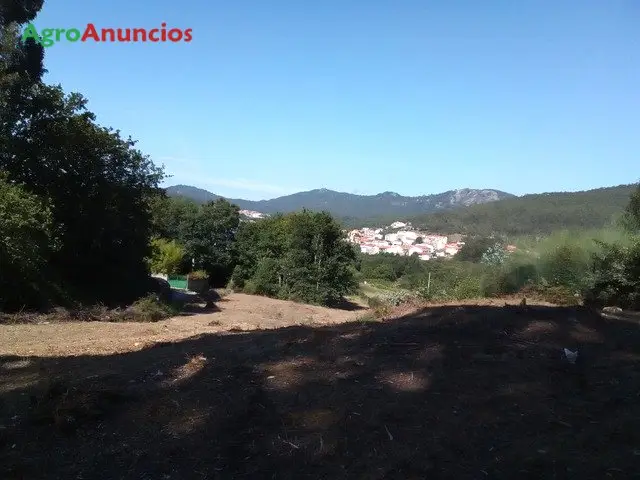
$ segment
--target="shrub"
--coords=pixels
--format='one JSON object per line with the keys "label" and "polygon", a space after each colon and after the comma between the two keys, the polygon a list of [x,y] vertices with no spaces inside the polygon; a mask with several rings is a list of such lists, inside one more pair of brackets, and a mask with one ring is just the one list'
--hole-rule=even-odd
{"label": "shrub", "polygon": [[593,255],[593,269],[589,276],[590,284],[585,293],[585,302],[594,305],[614,305],[634,309],[640,308],[640,240],[636,239],[634,243],[628,247],[617,244],[603,244],[601,252]]}
{"label": "shrub", "polygon": [[540,271],[541,275],[548,284],[558,286],[566,286],[575,290],[580,290],[587,284],[589,268],[590,263],[588,253],[578,245],[566,244],[558,246],[552,250],[542,254],[540,261]]}
{"label": "shrub", "polygon": [[174,240],[169,240],[161,238],[156,238],[151,240],[152,255],[148,262],[150,270],[154,273],[169,275],[177,274],[183,261],[185,254],[184,248]]}
{"label": "shrub", "polygon": [[508,255],[501,243],[496,243],[490,247],[482,254],[481,259],[481,263],[488,265],[500,265],[504,263]]}
{"label": "shrub", "polygon": [[199,270],[191,272],[188,275],[189,279],[198,280],[208,279],[209,277],[208,273],[206,271],[202,270]]}
{"label": "shrub", "polygon": [[580,295],[574,290],[569,287],[562,285],[553,285],[545,286],[539,285],[526,288],[520,291],[526,296],[529,292],[533,296],[537,297],[545,301],[556,305],[571,306],[580,304]]}
{"label": "shrub", "polygon": [[161,302],[156,295],[149,295],[138,300],[125,310],[122,316],[122,320],[126,321],[149,322],[156,322],[175,315],[178,313],[176,308],[166,303]]}
{"label": "shrub", "polygon": [[529,285],[536,284],[540,279],[537,267],[531,263],[525,264],[507,265],[498,272],[496,276],[490,277],[494,280],[496,291],[503,294],[512,294],[517,292]]}

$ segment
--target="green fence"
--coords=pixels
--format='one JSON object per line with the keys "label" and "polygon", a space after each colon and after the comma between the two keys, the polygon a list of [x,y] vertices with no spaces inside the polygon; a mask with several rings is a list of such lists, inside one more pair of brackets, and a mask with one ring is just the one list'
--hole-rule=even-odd
{"label": "green fence", "polygon": [[186,275],[175,275],[171,276],[168,276],[168,282],[172,288],[181,289],[187,289],[188,280]]}

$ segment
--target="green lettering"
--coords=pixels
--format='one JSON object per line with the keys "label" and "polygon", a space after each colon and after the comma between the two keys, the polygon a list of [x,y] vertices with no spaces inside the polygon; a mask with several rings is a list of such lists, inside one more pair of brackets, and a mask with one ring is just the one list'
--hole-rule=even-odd
{"label": "green lettering", "polygon": [[24,43],[28,38],[34,39],[33,40],[38,43],[41,43],[41,39],[35,26],[31,23],[29,23],[25,29],[23,33],[21,38]]}
{"label": "green lettering", "polygon": [[41,43],[44,47],[48,47],[53,46],[55,42],[52,37],[55,33],[55,29],[42,29]]}
{"label": "green lettering", "polygon": [[67,41],[74,42],[78,41],[81,37],[81,33],[78,29],[72,28],[73,29],[68,29],[66,32],[66,37]]}
{"label": "green lettering", "polygon": [[56,41],[60,41],[61,40],[61,36],[65,31],[65,29],[56,29],[55,32],[56,37]]}

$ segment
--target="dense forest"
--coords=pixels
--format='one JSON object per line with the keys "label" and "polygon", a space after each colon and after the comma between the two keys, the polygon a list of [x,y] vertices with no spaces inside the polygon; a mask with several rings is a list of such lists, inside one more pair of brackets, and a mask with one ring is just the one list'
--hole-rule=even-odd
{"label": "dense forest", "polygon": [[515,235],[548,234],[561,229],[585,229],[600,228],[613,224],[623,212],[636,185],[622,185],[579,192],[569,192],[536,194],[507,198],[499,201],[449,210],[430,214],[399,218],[395,217],[376,217],[368,219],[347,218],[343,219],[344,226],[351,227],[385,225],[397,220],[408,221],[417,228],[445,234],[458,233],[484,235],[498,234]]}

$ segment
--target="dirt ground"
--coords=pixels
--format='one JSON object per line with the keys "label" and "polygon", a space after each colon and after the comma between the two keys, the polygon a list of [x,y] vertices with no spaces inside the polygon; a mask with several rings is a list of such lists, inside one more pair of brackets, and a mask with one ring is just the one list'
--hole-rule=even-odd
{"label": "dirt ground", "polygon": [[[499,302],[477,305],[451,305],[426,307],[383,322],[353,321],[363,312],[333,311],[235,295],[220,303],[220,312],[140,325],[114,324],[103,330],[104,324],[2,326],[0,332],[0,478],[7,479],[475,479],[571,479],[640,478],[640,317],[631,314],[606,317],[582,307],[506,306]],[[577,364],[567,362],[562,348],[579,351]],[[225,331],[238,325],[253,326],[245,331]],[[307,320],[331,325],[306,325]]]}
{"label": "dirt ground", "polygon": [[180,340],[196,335],[234,330],[249,330],[278,328],[294,325],[327,325],[352,321],[361,316],[363,309],[354,304],[347,309],[332,309],[237,293],[232,293],[218,301],[215,308],[207,311],[201,308],[174,318],[153,323],[121,323],[99,322],[51,324],[0,325],[0,355],[53,356],[81,355],[86,354],[103,355],[144,349],[156,343]]}

